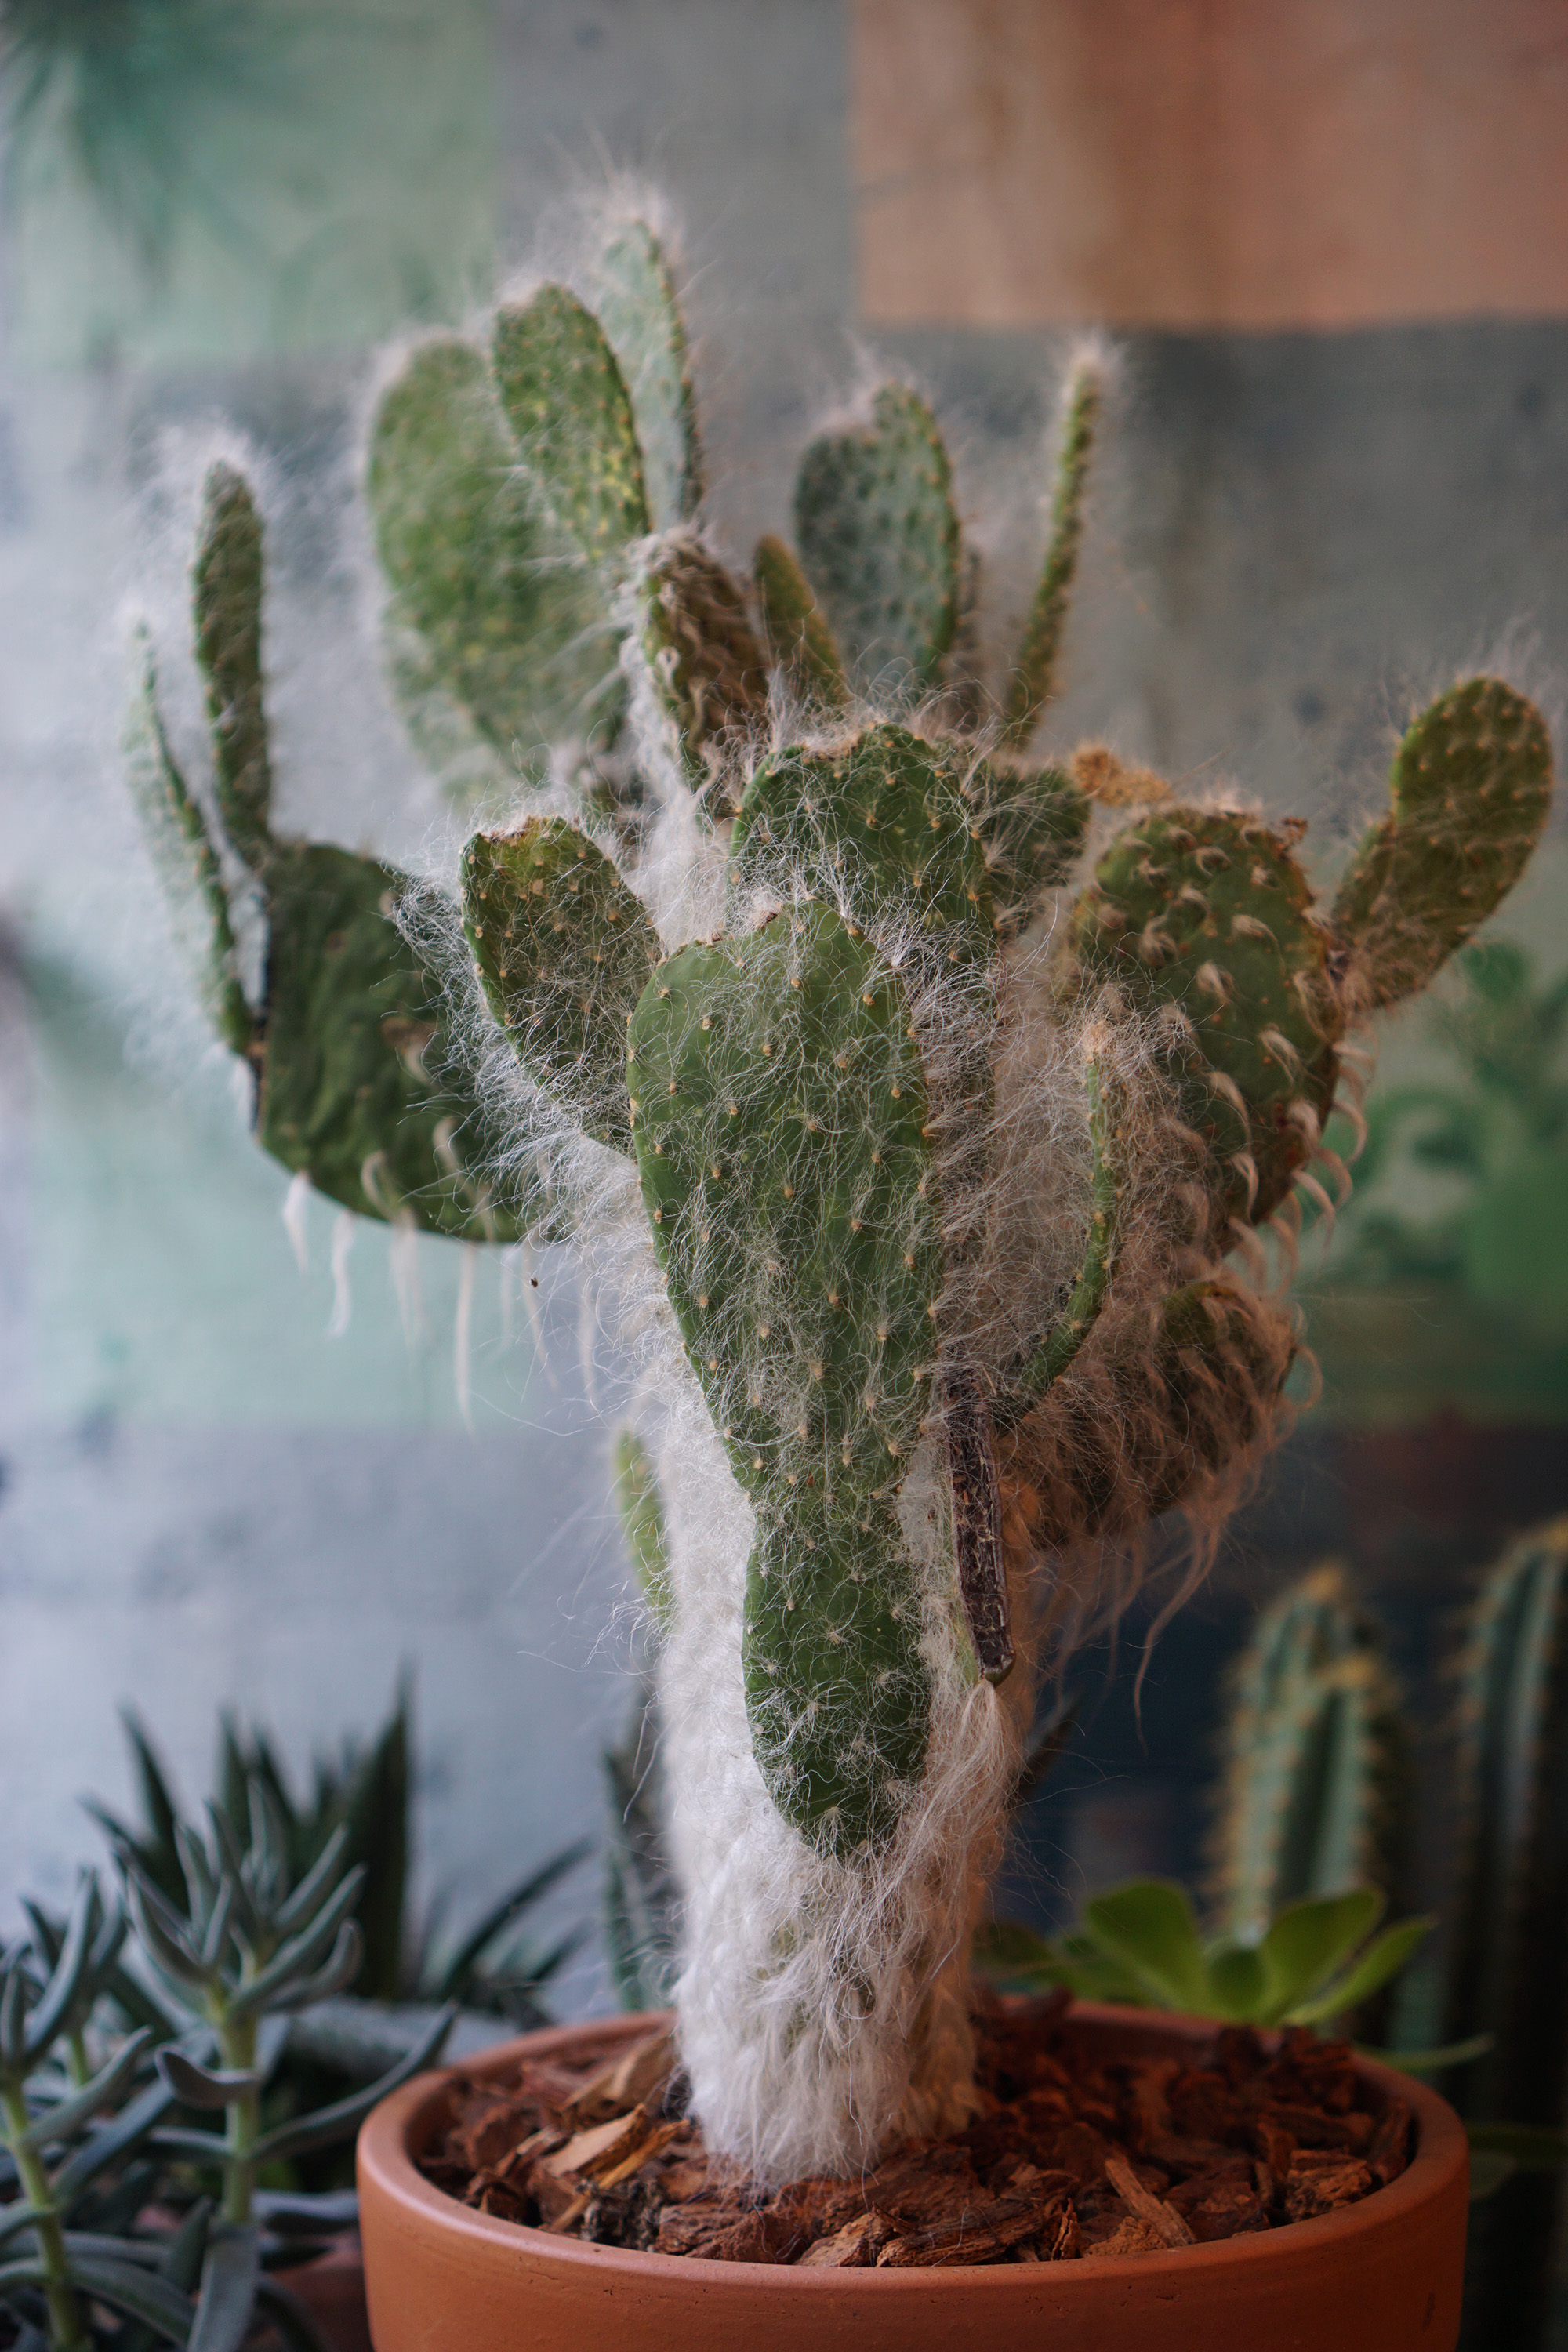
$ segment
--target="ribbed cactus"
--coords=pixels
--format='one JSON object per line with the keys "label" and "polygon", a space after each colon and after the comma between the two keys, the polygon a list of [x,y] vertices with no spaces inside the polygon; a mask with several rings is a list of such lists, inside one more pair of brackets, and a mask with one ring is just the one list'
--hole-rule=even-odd
{"label": "ribbed cactus", "polygon": [[[491,1101],[510,1099],[521,1130],[504,1164],[544,1167],[556,1227],[572,1219],[626,1299],[662,1440],[671,1545],[662,1690],[689,1948],[679,1996],[686,2055],[709,2140],[769,2174],[855,2164],[896,2128],[942,2128],[972,2109],[963,1933],[994,1855],[1053,1606],[1041,1564],[1088,1534],[1124,1542],[1177,1501],[1213,1519],[1269,1434],[1296,1342],[1284,1309],[1239,1271],[1321,1152],[1347,1019],[1422,981],[1506,890],[1545,815],[1545,736],[1531,708],[1499,681],[1473,681],[1420,719],[1395,760],[1393,809],[1331,917],[1314,906],[1293,824],[1174,802],[1159,780],[1096,753],[1069,768],[1027,748],[1055,693],[1104,372],[1091,354],[1071,371],[1042,585],[1016,651],[987,671],[971,625],[983,604],[938,424],[901,384],[807,449],[795,501],[798,554],[770,536],[743,577],[700,527],[695,414],[670,273],[645,226],[620,223],[584,274],[599,311],[558,285],[498,314],[489,346],[417,346],[384,396],[371,444],[371,499],[392,583],[393,649],[477,736],[554,744],[552,795],[469,842],[449,944]],[[261,1139],[357,1207],[405,1208],[452,1232],[535,1220],[538,1196],[481,1190],[432,1015],[388,913],[396,878],[343,853],[275,842],[267,828],[255,540],[219,565],[198,563],[198,630],[232,650],[215,712],[217,805],[272,907]],[[1094,797],[1135,803],[1057,926],[1037,919],[1077,865]],[[236,1020],[226,937],[213,929],[203,968],[221,1023]],[[561,668],[603,649],[603,685],[572,699]],[[1400,914],[1407,866],[1420,881],[1421,953]],[[188,830],[187,796],[166,786],[167,833]],[[379,970],[401,1043],[371,1011]]]}
{"label": "ribbed cactus", "polygon": [[1376,1627],[1355,1604],[1341,1567],[1325,1562],[1284,1593],[1263,1613],[1233,1673],[1221,1816],[1215,1841],[1215,1909],[1219,1927],[1236,1937],[1257,1937],[1287,1903],[1373,1885],[1390,1897],[1399,1895],[1406,1861],[1410,1771],[1407,1737]]}
{"label": "ribbed cactus", "polygon": [[[1524,1537],[1488,1572],[1468,1612],[1460,1657],[1456,1815],[1458,1861],[1448,1956],[1447,2022],[1450,2039],[1489,2033],[1493,2046],[1462,2068],[1447,2086],[1468,2121],[1568,2127],[1568,2000],[1564,2000],[1563,1958],[1568,1916],[1568,1521],[1559,1518]],[[1546,2342],[1555,2214],[1560,2200],[1559,2176],[1513,2179],[1479,2212],[1467,2274],[1466,2343],[1476,2348],[1506,2344],[1526,2352]]]}

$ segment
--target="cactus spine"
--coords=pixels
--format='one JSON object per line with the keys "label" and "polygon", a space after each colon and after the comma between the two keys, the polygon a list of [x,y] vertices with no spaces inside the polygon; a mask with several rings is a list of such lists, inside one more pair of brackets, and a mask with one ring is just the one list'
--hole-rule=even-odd
{"label": "cactus spine", "polygon": [[1342,1567],[1325,1562],[1265,1611],[1235,1670],[1216,1851],[1215,1906],[1222,1929],[1241,1941],[1259,1936],[1274,1915],[1289,1902],[1370,1885],[1394,1898],[1404,1873],[1409,1780],[1408,1746],[1396,1688],[1384,1661],[1377,1629],[1352,1601]]}
{"label": "cactus spine", "polygon": [[[1133,808],[1056,929],[1035,919],[1071,875],[1113,762],[1032,765],[1023,750],[1053,691],[1101,392],[1094,362],[1073,378],[1041,589],[999,703],[974,673],[972,619],[984,604],[936,418],[906,386],[884,385],[863,417],[807,448],[795,495],[797,551],[764,539],[748,583],[696,525],[699,441],[673,278],[648,230],[621,224],[595,263],[598,313],[560,285],[499,313],[489,345],[418,347],[384,396],[372,439],[370,494],[393,585],[392,656],[476,737],[500,741],[513,692],[540,695],[523,749],[556,730],[552,795],[469,842],[447,944],[481,1046],[511,1059],[521,1183],[487,1194],[465,1155],[478,1112],[447,1100],[440,1021],[389,910],[402,885],[374,862],[270,834],[260,692],[259,530],[237,490],[218,484],[198,572],[197,630],[213,674],[218,805],[270,908],[268,1004],[254,1031],[265,1145],[350,1202],[462,1234],[572,1222],[647,1283],[632,1315],[660,1412],[670,1560],[660,1673],[688,1949],[678,1997],[685,2053],[710,2143],[770,2176],[858,2165],[895,2131],[943,2129],[973,2111],[963,1935],[997,1846],[1032,1706],[1050,1557],[1088,1535],[1131,1542],[1150,1515],[1180,1501],[1212,1520],[1269,1435],[1295,1340],[1285,1312],[1228,1262],[1312,1175],[1347,1018],[1421,982],[1511,882],[1543,818],[1547,752],[1537,716],[1498,681],[1476,681],[1433,706],[1400,750],[1390,816],[1333,916],[1315,906],[1293,826],[1175,803],[1156,779],[1116,773]],[[571,702],[556,658],[608,638],[629,687],[626,728],[609,692]],[[1388,908],[1416,871],[1426,927],[1414,960]],[[224,1018],[227,947],[208,924],[205,969]]]}

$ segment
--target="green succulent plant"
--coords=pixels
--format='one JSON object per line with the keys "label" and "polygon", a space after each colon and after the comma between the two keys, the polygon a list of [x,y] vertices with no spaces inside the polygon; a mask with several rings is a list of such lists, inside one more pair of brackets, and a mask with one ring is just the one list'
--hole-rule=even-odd
{"label": "green succulent plant", "polygon": [[1129,1882],[1084,1904],[1075,1932],[1058,1945],[1017,1924],[994,1923],[976,1934],[976,1964],[1001,1981],[1035,1991],[1063,1984],[1082,1998],[1170,2010],[1232,2023],[1320,2026],[1348,2016],[1376,1994],[1406,1966],[1433,1923],[1416,1917],[1379,1929],[1386,1898],[1369,1886],[1289,1903],[1272,1916],[1255,1940],[1203,1936],[1187,1890],[1170,1881],[1147,1879]]}
{"label": "green succulent plant", "polygon": [[[987,667],[969,623],[984,604],[939,425],[921,395],[896,383],[806,450],[795,495],[795,551],[771,535],[742,576],[701,528],[695,411],[671,274],[647,232],[618,224],[584,275],[590,299],[553,283],[498,311],[486,341],[420,345],[385,393],[371,437],[370,497],[401,650],[474,739],[552,746],[552,797],[471,838],[461,860],[458,967],[496,1100],[513,1117],[506,1186],[491,1179],[478,1092],[448,1049],[446,1005],[391,918],[400,882],[375,862],[272,835],[260,685],[259,526],[242,482],[211,478],[195,598],[215,722],[211,806],[197,813],[163,746],[150,684],[140,703],[139,797],[162,824],[223,1034],[249,1041],[263,1145],[350,1207],[466,1236],[593,1229],[639,1195],[677,1381],[696,1382],[752,1528],[737,1660],[763,1801],[796,1837],[802,1882],[834,1869],[847,1906],[924,1835],[955,1688],[1003,1684],[1033,1643],[1015,1606],[1028,1564],[1089,1536],[1121,1539],[1177,1502],[1212,1517],[1271,1434],[1296,1339],[1286,1315],[1243,1271],[1320,1157],[1348,1023],[1420,987],[1511,887],[1546,819],[1552,753],[1539,712],[1500,678],[1466,678],[1418,717],[1395,751],[1388,804],[1327,908],[1297,857],[1302,828],[1234,806],[1178,803],[1157,778],[1032,750],[1057,688],[1104,375],[1092,356],[1070,373],[1040,586],[1018,644]],[[800,2011],[846,2063],[903,2011],[865,1988],[823,1909],[774,1931],[763,1977],[820,1933],[826,1990]],[[216,880],[219,821],[270,914],[265,1006],[241,1006]],[[815,2168],[848,2161],[849,2096],[838,2118],[788,2147]],[[1081,875],[1094,800],[1135,803]],[[668,1643],[680,1648],[686,1603],[678,1547]],[[990,1802],[1003,1808],[1016,1765],[998,1752]],[[921,1949],[951,1950],[958,1931],[932,1919]],[[1057,931],[1037,919],[1068,890]]]}

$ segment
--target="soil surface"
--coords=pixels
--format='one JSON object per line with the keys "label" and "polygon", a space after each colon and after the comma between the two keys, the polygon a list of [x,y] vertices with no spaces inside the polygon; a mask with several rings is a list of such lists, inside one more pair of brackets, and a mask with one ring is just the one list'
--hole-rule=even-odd
{"label": "soil surface", "polygon": [[769,2196],[705,2153],[668,2034],[647,2038],[605,2064],[574,2069],[553,2060],[526,2063],[502,2081],[455,2078],[448,2122],[419,2159],[423,2174],[443,2191],[492,2216],[592,2242],[684,2256],[819,2267],[911,2267],[1131,2257],[1289,2225],[1360,2200],[1395,2178],[1408,2164],[1414,2130],[1410,2107],[1373,2089],[1358,2075],[1349,2046],[1294,2028],[1263,2040],[1248,2029],[1225,2028],[1190,2056],[1107,2055],[1077,2037],[1062,2000],[988,2008],[977,2019],[981,2115],[965,2129],[941,2140],[907,2142],[860,2179],[798,2179]]}

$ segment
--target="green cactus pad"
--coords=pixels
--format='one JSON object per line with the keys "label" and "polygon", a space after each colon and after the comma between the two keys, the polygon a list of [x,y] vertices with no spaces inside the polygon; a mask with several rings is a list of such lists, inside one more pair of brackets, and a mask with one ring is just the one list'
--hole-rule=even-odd
{"label": "green cactus pad", "polygon": [[1191,1035],[1172,1045],[1183,1118],[1210,1146],[1217,1198],[1225,1214],[1261,1221],[1279,1206],[1307,1160],[1332,1101],[1342,1018],[1328,982],[1328,940],[1310,915],[1309,887],[1289,845],[1257,818],[1166,806],[1115,838],[1074,908],[1070,935],[1078,969],[1090,985],[1113,982],[1144,1012],[1168,1003],[1184,1013]]}
{"label": "green cactus pad", "polygon": [[982,817],[998,937],[1006,942],[1026,929],[1047,892],[1062,886],[1084,846],[1089,807],[1089,797],[1065,771],[1049,766],[1031,775],[1012,775],[989,764],[980,774],[985,803]]}
{"label": "green cactus pad", "polygon": [[934,418],[922,400],[903,386],[889,383],[877,394],[868,425],[816,440],[805,453],[795,492],[796,541],[805,571],[843,656],[884,687],[921,688],[936,682],[957,625],[960,533],[947,453]]}
{"label": "green cactus pad", "polygon": [[647,535],[650,527],[642,462],[630,399],[616,358],[598,322],[565,288],[545,284],[525,306],[501,309],[494,331],[494,364],[501,402],[546,509],[592,566],[612,577],[619,572],[627,544]]}
{"label": "green cactus pad", "polygon": [[765,723],[768,705],[767,667],[747,616],[743,596],[723,565],[692,538],[682,535],[665,541],[642,582],[643,648],[660,703],[678,729],[684,758],[698,780],[704,772],[703,751],[719,745],[727,734],[758,729]]}
{"label": "green cactus pad", "polygon": [[770,534],[758,541],[754,555],[754,579],[771,657],[802,697],[833,709],[841,709],[848,695],[843,667],[831,630],[792,551],[783,540]]}
{"label": "green cactus pad", "polygon": [[216,795],[220,815],[235,849],[254,872],[263,870],[271,848],[269,827],[271,785],[261,670],[262,528],[248,485],[236,468],[220,462],[210,468],[205,484],[203,516],[193,575],[197,659],[204,674],[214,751]]}
{"label": "green cactus pad", "polygon": [[129,788],[153,865],[169,908],[175,940],[197,987],[203,1008],[221,1041],[238,1055],[251,1051],[255,1025],[238,978],[237,954],[218,862],[202,815],[171,752],[157,704],[155,666],[150,642],[142,630],[136,644],[136,677],[122,740]]}
{"label": "green cactus pad", "polygon": [[625,1069],[626,1023],[659,956],[658,938],[641,906],[606,857],[571,826],[556,819],[532,819],[510,835],[476,835],[466,846],[461,867],[465,926],[489,1002],[524,1067],[595,1139],[630,1151]]}
{"label": "green cactus pad", "polygon": [[288,1168],[306,1173],[317,1189],[356,1213],[391,1220],[405,1211],[424,1230],[475,1240],[518,1239],[543,1202],[525,1198],[519,1211],[491,1200],[482,1176],[469,1170],[480,1154],[479,1108],[442,1071],[442,1025],[433,987],[392,917],[404,881],[395,869],[331,845],[285,842],[276,845],[267,877],[270,922],[258,1128],[260,1143]]}
{"label": "green cactus pad", "polygon": [[693,516],[702,495],[702,467],[687,341],[669,264],[656,236],[645,222],[632,221],[616,229],[603,245],[595,272],[597,315],[627,388],[641,450],[651,527],[661,532]]}
{"label": "green cactus pad", "polygon": [[1333,923],[1367,975],[1372,1003],[1387,1004],[1422,987],[1516,884],[1544,827],[1552,789],[1552,751],[1546,727],[1534,705],[1499,679],[1480,676],[1452,688],[1414,722],[1398,747],[1390,779],[1390,812],[1366,837],[1334,903]]}
{"label": "green cactus pad", "polygon": [[994,930],[984,846],[964,792],[968,763],[951,749],[929,744],[900,728],[887,723],[868,730],[840,752],[786,748],[760,765],[746,791],[731,840],[731,892],[773,887],[786,895],[804,876],[806,887],[840,896],[858,921],[879,932],[912,922],[932,949],[955,963],[984,962],[994,954]]}
{"label": "green cactus pad", "polygon": [[1094,363],[1077,368],[1068,388],[1057,467],[1049,540],[1044,566],[1014,667],[1005,709],[1005,740],[1016,750],[1026,744],[1056,692],[1061,646],[1082,537],[1084,503],[1090,459],[1103,394],[1101,372]]}
{"label": "green cactus pad", "polygon": [[942,1260],[923,1081],[900,987],[869,944],[822,904],[777,917],[746,938],[685,948],[655,972],[630,1025],[627,1071],[643,1196],[687,1349],[758,1522],[747,1587],[745,1652],[749,1706],[758,1761],[780,1810],[816,1842],[841,1853],[891,1831],[904,1784],[920,1770],[928,1736],[929,1696],[919,1649],[920,1611],[894,1507],[931,1396]]}
{"label": "green cactus pad", "polygon": [[518,463],[517,446],[496,397],[483,353],[455,339],[419,345],[382,399],[373,429],[367,486],[381,562],[393,590],[393,622],[414,633],[427,662],[398,651],[395,674],[414,727],[430,740],[429,691],[437,684],[509,764],[515,743],[526,756],[564,737],[601,738],[611,733],[624,697],[606,599],[596,575],[583,567],[571,542],[548,520]]}

